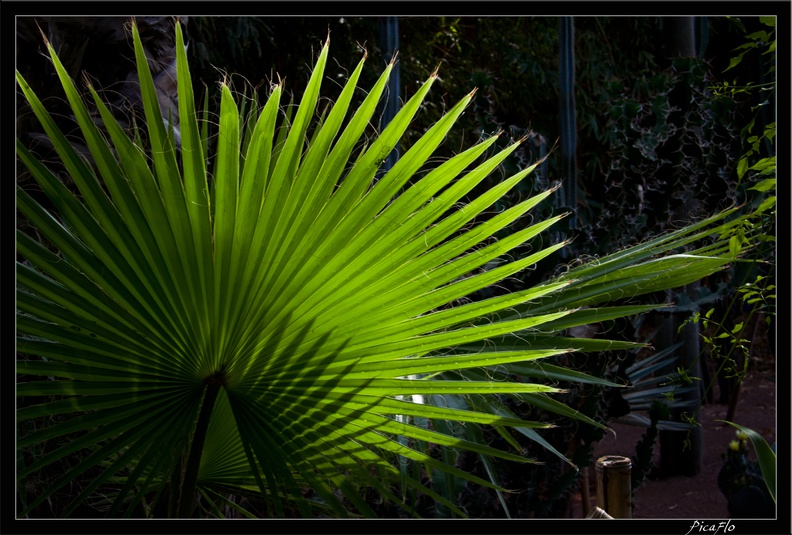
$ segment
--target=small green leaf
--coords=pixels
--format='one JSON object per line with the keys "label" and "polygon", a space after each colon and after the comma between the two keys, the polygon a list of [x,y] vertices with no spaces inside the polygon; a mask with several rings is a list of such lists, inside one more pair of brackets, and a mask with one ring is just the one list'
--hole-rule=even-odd
{"label": "small green leaf", "polygon": [[760,22],[770,27],[775,28],[776,26],[776,17],[770,16],[766,16],[764,17],[760,17]]}
{"label": "small green leaf", "polygon": [[744,176],[748,168],[748,157],[744,157],[739,160],[737,167],[737,174],[739,179],[741,180]]}
{"label": "small green leaf", "polygon": [[[730,61],[729,66],[722,72],[726,72],[740,64],[742,60],[744,53],[742,53],[737,56],[730,59]],[[738,47],[738,49],[740,48],[742,47]]]}
{"label": "small green leaf", "polygon": [[769,209],[774,208],[776,201],[776,196],[771,196],[764,200],[756,210],[757,215],[762,213]]}
{"label": "small green leaf", "polygon": [[761,181],[755,185],[748,189],[753,190],[761,192],[767,191],[771,189],[775,189],[776,185],[776,179],[766,179]]}
{"label": "small green leaf", "polygon": [[[766,31],[762,30],[746,35],[746,38],[756,41],[768,41],[768,35]],[[756,46],[754,43],[754,47]]]}
{"label": "small green leaf", "polygon": [[764,158],[760,160],[755,164],[748,169],[764,172],[768,170],[776,170],[776,160],[775,156],[771,156],[773,157]]}

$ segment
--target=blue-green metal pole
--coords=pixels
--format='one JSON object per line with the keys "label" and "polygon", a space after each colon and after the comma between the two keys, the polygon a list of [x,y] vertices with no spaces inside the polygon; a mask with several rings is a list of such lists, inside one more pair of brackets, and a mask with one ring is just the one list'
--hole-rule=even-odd
{"label": "blue-green metal pole", "polygon": [[[385,62],[389,62],[397,51],[399,44],[399,30],[398,17],[385,17],[381,19],[380,32],[381,48]],[[388,84],[388,94],[380,126],[381,132],[395,116],[399,110],[400,102],[400,71],[398,61],[394,66]],[[388,156],[384,164],[383,170],[386,172],[393,167],[399,157],[399,147],[397,146]]]}
{"label": "blue-green metal pole", "polygon": [[573,213],[569,217],[570,230],[576,228],[576,217],[574,212],[577,203],[576,186],[576,119],[574,90],[575,78],[574,21],[572,17],[562,17],[560,21],[559,34],[559,71],[560,103],[559,107],[560,117],[560,150],[561,162],[560,169],[563,182],[559,198],[562,204]]}

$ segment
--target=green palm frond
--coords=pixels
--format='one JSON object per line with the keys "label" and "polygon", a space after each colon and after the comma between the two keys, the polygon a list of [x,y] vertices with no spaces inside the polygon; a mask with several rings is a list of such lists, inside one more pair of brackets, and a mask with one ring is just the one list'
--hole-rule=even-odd
{"label": "green palm frond", "polygon": [[[527,462],[523,455],[490,448],[472,434],[443,432],[449,422],[517,429],[533,438],[545,424],[525,421],[485,403],[425,404],[420,396],[453,399],[511,393],[540,403],[558,390],[543,383],[502,379],[479,370],[506,369],[527,378],[545,375],[572,380],[599,381],[567,369],[540,366],[541,359],[570,351],[628,347],[632,344],[558,336],[571,326],[638,313],[641,306],[605,307],[607,301],[687,283],[728,263],[727,248],[656,258],[689,242],[724,231],[717,218],[658,241],[573,270],[556,280],[519,292],[449,307],[462,298],[535,264],[565,244],[555,244],[488,270],[479,269],[535,238],[560,218],[538,222],[497,241],[487,239],[518,220],[552,192],[541,193],[489,218],[478,217],[533,170],[530,166],[469,201],[467,197],[520,143],[486,157],[497,138],[486,139],[415,179],[473,95],[456,104],[378,180],[379,165],[400,141],[437,76],[433,74],[385,129],[365,147],[360,142],[386,86],[390,64],[356,109],[350,109],[365,58],[351,74],[336,103],[317,124],[313,121],[329,48],[325,45],[295,113],[285,122],[281,114],[283,87],[274,85],[264,106],[240,110],[228,86],[223,84],[214,158],[208,164],[207,104],[197,111],[181,31],[176,25],[180,143],[163,121],[137,29],[131,25],[146,119],[145,136],[124,133],[94,88],[88,88],[106,129],[101,132],[51,46],[51,58],[94,161],[91,165],[77,154],[20,74],[18,83],[80,193],[72,192],[18,141],[17,153],[55,209],[51,213],[22,189],[17,189],[17,207],[39,235],[18,232],[17,303],[19,422],[47,421],[20,434],[16,447],[25,452],[58,443],[17,470],[20,480],[78,453],[70,468],[30,499],[19,515],[29,515],[56,492],[83,476],[89,481],[63,513],[70,514],[99,488],[113,488],[109,516],[132,515],[166,503],[168,515],[191,516],[198,494],[217,515],[223,505],[244,511],[226,495],[261,496],[270,516],[374,515],[361,490],[368,488],[400,506],[406,493],[421,492],[460,515],[464,512],[399,462],[498,489],[492,482],[467,473],[429,451],[428,444],[474,452],[492,459]],[[550,409],[575,418],[573,411],[548,403]]]}

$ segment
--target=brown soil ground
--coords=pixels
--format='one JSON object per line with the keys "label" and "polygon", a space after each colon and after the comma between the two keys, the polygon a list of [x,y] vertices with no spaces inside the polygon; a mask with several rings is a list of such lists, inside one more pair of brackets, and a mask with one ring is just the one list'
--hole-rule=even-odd
{"label": "brown soil ground", "polygon": [[[717,391],[714,403],[702,405],[700,420],[702,427],[702,459],[700,472],[694,476],[677,476],[647,479],[633,491],[633,518],[682,519],[721,519],[730,518],[726,499],[719,489],[717,483],[717,476],[723,464],[722,455],[726,452],[729,442],[735,438],[735,428],[717,421],[726,419],[728,406],[717,403]],[[757,431],[772,445],[776,442],[777,421],[775,358],[771,351],[764,349],[752,357],[747,375],[740,387],[735,410],[732,421]],[[613,424],[615,435],[609,434],[599,443],[595,453],[595,459],[605,455],[621,455],[631,458],[635,453],[635,446],[644,432],[644,428],[627,425]],[[586,510],[591,510],[596,504],[595,470],[589,468],[590,507],[585,509],[580,498],[576,499],[574,517],[583,517]],[[654,446],[654,463],[660,466],[659,445]]]}

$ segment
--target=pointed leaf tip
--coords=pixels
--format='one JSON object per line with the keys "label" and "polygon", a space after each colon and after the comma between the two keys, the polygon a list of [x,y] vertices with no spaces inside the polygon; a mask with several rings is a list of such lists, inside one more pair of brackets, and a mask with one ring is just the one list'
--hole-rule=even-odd
{"label": "pointed leaf tip", "polygon": [[51,45],[46,35],[40,26],[39,27],[38,21],[34,21],[40,33],[47,49],[51,48]]}
{"label": "pointed leaf tip", "polygon": [[[561,187],[562,183],[559,181],[550,188],[550,191],[553,192],[557,191]],[[570,213],[568,212],[564,214],[564,217]]]}

